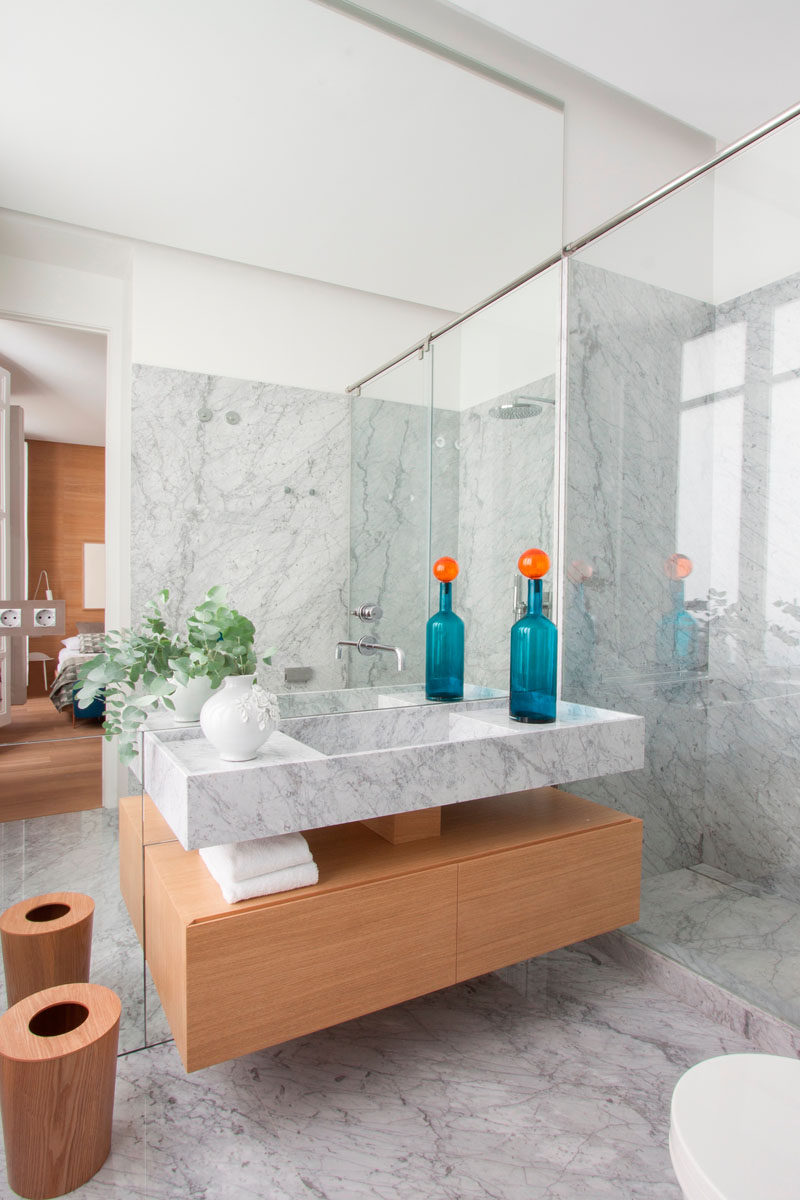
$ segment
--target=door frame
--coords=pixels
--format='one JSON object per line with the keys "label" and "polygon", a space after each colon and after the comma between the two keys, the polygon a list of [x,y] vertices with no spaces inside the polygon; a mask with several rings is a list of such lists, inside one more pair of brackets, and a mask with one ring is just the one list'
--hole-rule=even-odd
{"label": "door frame", "polygon": [[[8,259],[14,270],[4,271],[0,291],[0,317],[103,334],[107,338],[105,483],[106,589],[106,627],[118,628],[130,622],[131,359],[130,323],[131,255],[121,270],[113,275],[100,275],[88,270],[73,269],[50,260]],[[103,806],[116,808],[119,796],[127,791],[127,770],[120,766],[115,746],[103,741]]]}

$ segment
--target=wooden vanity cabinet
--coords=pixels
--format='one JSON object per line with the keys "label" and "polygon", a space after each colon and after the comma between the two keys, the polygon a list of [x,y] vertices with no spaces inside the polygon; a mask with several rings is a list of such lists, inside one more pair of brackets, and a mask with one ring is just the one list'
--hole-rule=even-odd
{"label": "wooden vanity cabinet", "polygon": [[[551,787],[442,808],[441,835],[394,845],[359,822],[306,832],[321,878],[316,886],[227,906],[197,852],[186,852],[175,840],[145,846],[145,954],[186,1069],[190,1071],[338,1023],[628,923],[638,917],[641,847],[641,821]],[[121,853],[141,862],[142,846],[135,844],[136,822],[121,817]]]}

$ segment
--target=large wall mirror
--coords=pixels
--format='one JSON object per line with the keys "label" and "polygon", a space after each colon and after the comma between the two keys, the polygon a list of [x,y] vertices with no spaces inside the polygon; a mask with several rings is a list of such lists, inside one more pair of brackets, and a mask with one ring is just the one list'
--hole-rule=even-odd
{"label": "large wall mirror", "polygon": [[[136,624],[148,599],[167,587],[172,619],[179,625],[212,585],[225,585],[231,603],[257,625],[257,648],[278,647],[261,680],[279,695],[283,715],[375,707],[391,694],[399,704],[424,701],[424,627],[431,608],[431,559],[446,552],[461,561],[458,601],[468,629],[468,682],[478,696],[503,690],[517,553],[531,543],[553,546],[553,470],[559,283],[552,273],[510,295],[351,393],[342,378],[333,390],[311,390],[286,379],[251,379],[184,369],[167,351],[159,362],[133,362],[131,395],[131,522],[131,617]],[[338,214],[331,229],[349,228],[348,237],[307,237],[308,264],[271,266],[438,311],[447,321],[560,248],[563,113],[523,86],[470,70],[310,1],[272,0],[254,7],[260,22],[275,22],[274,44],[287,60],[318,64],[298,85],[320,98],[317,127],[336,116],[354,162],[348,189],[328,188],[324,154],[314,159],[293,197]],[[89,435],[85,408],[73,409],[70,429],[34,430],[31,387],[46,377],[51,348],[67,331],[3,319],[0,323],[0,363],[11,372],[11,402],[25,409],[28,474],[21,505],[27,512],[27,566],[18,585],[32,598],[42,568],[66,613],[64,630],[15,650],[16,680],[2,667],[10,720],[0,730],[0,832],[2,906],[47,890],[85,890],[97,902],[93,976],[123,997],[122,1052],[168,1035],[151,994],[146,1007],[136,910],[127,914],[118,895],[117,812],[101,808],[100,722],[73,712],[71,672],[105,619],[103,603],[83,597],[87,557],[103,544],[103,433]],[[405,652],[402,673],[392,652],[365,657],[336,645],[365,635]],[[132,838],[163,840],[164,828],[144,822],[140,801],[127,809]],[[243,215],[235,204],[208,255],[233,247]],[[10,335],[22,329],[40,331],[39,347],[23,355]],[[384,611],[378,622],[364,624],[353,611],[374,603]],[[104,337],[72,330],[91,342],[105,372]],[[167,236],[131,228],[114,232],[171,244]],[[379,366],[366,335],[362,374]],[[64,403],[64,373],[49,388]],[[83,388],[83,367],[65,373]]]}

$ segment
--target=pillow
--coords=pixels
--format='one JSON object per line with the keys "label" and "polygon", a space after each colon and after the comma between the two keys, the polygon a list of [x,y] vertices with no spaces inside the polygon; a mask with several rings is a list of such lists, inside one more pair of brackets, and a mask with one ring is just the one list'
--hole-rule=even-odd
{"label": "pillow", "polygon": [[102,653],[104,649],[104,633],[83,633],[78,636],[79,645],[78,649],[81,654],[87,654],[96,655]]}
{"label": "pillow", "polygon": [[104,623],[101,621],[90,622],[92,621],[82,622],[76,622],[77,631],[79,635],[86,634],[104,633]]}
{"label": "pillow", "polygon": [[72,636],[62,640],[62,644],[65,649],[76,651],[80,650],[80,640],[79,636]]}

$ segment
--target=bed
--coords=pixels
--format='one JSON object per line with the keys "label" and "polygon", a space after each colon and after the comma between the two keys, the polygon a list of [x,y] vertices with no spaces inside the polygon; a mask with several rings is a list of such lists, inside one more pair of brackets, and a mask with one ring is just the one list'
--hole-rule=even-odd
{"label": "bed", "polygon": [[100,699],[87,708],[81,709],[73,702],[79,667],[94,657],[103,650],[103,634],[83,634],[65,639],[57,660],[56,674],[49,693],[50,700],[59,712],[71,708],[74,723],[76,719],[101,718],[104,714],[104,705]]}

